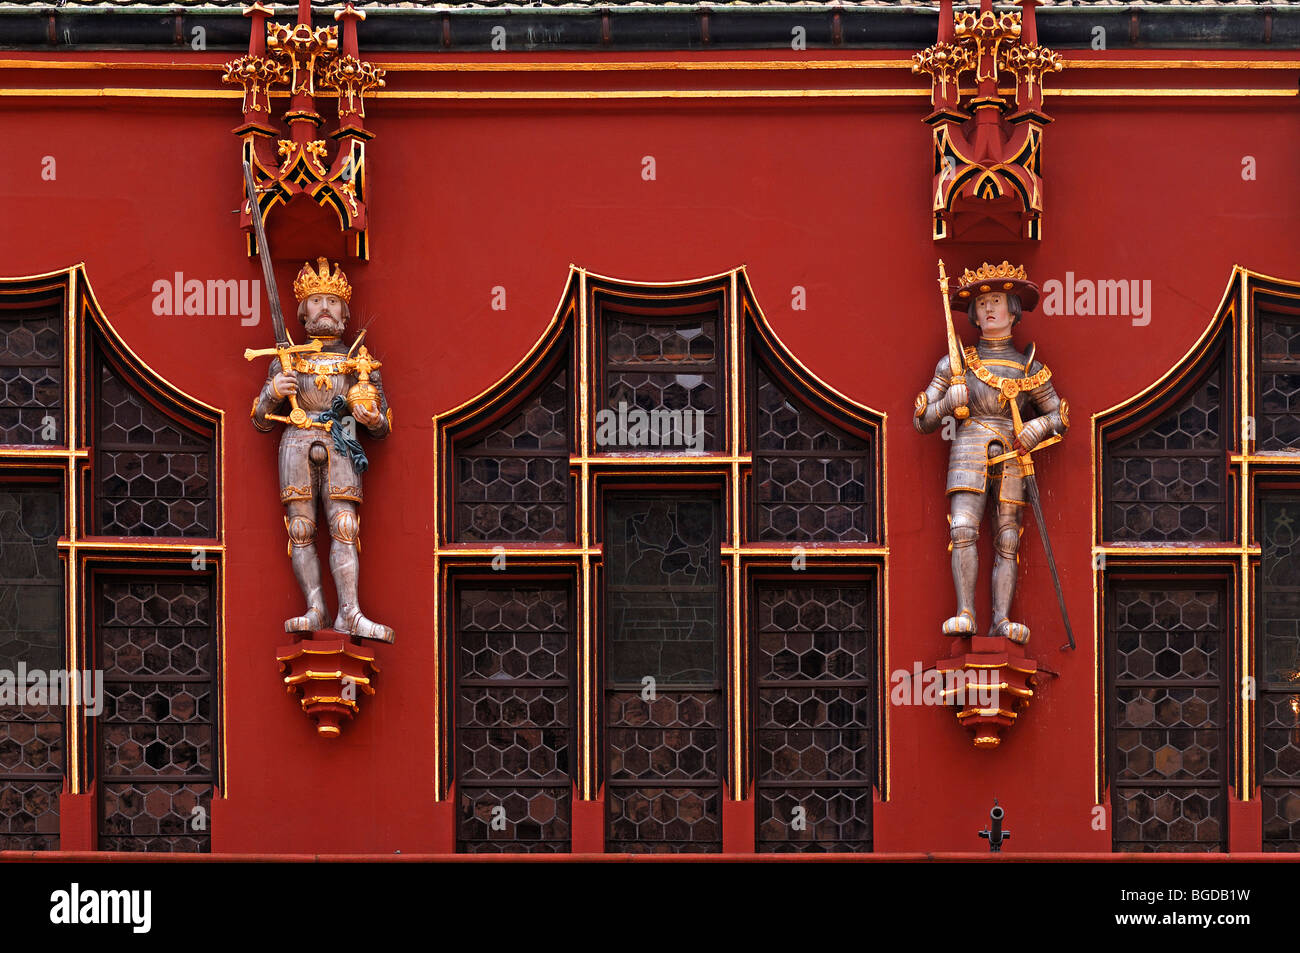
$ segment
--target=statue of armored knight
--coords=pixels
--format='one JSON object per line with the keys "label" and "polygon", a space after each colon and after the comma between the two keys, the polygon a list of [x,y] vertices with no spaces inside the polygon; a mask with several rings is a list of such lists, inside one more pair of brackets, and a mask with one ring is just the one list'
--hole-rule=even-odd
{"label": "statue of armored knight", "polygon": [[944,634],[962,637],[977,633],[974,597],[978,571],[977,538],[989,495],[997,502],[993,517],[992,619],[988,634],[1024,644],[1031,634],[1025,624],[1008,619],[1016,585],[1023,510],[1035,488],[1029,452],[1060,440],[1068,428],[1068,404],[1056,394],[1048,368],[1037,360],[1032,342],[1022,353],[1012,341],[1012,328],[1038,303],[1039,289],[1028,280],[1024,269],[1005,262],[965,271],[956,290],[948,297],[947,278],[940,269],[945,305],[966,308],[971,323],[982,332],[977,347],[960,348],[948,314],[949,354],[939,361],[929,386],[917,396],[914,423],[920,433],[932,433],[950,417],[955,426],[950,452],[947,482],[952,570],[957,596],[957,613],[943,624]]}
{"label": "statue of armored knight", "polygon": [[[367,619],[358,605],[359,549],[358,505],[362,500],[362,475],[368,464],[348,418],[365,427],[371,438],[382,439],[390,432],[392,419],[376,362],[361,343],[365,331],[348,347],[341,340],[350,316],[351,287],[340,267],[320,258],[316,269],[305,263],[293,285],[300,317],[311,342],[296,346],[285,340],[269,351],[246,352],[246,356],[274,353],[265,383],[252,405],[251,417],[258,430],[271,431],[277,423],[283,424],[279,453],[279,481],[293,570],[307,604],[306,612],[285,622],[287,632],[312,632],[326,627],[328,618],[321,582],[321,570],[316,550],[318,501],[322,505],[332,539],[329,562],[340,604],[332,628],[359,638],[393,642],[393,629]],[[287,400],[293,411],[286,417],[279,412]]]}

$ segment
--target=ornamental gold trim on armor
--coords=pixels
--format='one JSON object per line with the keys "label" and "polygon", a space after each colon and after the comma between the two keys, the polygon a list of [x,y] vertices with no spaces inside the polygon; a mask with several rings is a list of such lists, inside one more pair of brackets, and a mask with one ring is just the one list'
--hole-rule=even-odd
{"label": "ornamental gold trim on armor", "polygon": [[[1045,365],[1033,375],[1026,377],[1012,378],[995,375],[985,367],[975,347],[967,347],[964,351],[967,370],[982,382],[999,392],[1002,403],[1021,394],[1038,388],[1051,379],[1051,370]],[[1017,367],[1024,367],[1007,361],[990,360],[986,363],[994,363]]]}

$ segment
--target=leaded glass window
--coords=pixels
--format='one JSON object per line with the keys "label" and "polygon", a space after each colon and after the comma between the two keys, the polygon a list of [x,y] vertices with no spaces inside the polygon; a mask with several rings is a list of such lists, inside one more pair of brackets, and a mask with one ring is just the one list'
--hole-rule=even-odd
{"label": "leaded glass window", "polygon": [[760,852],[858,852],[871,850],[874,746],[874,601],[870,586],[808,583],[757,586],[757,764],[758,848]]}
{"label": "leaded glass window", "polygon": [[1231,532],[1231,520],[1227,503],[1227,473],[1223,370],[1220,361],[1181,401],[1135,431],[1105,444],[1104,537],[1112,542],[1182,542],[1224,540]]}
{"label": "leaded glass window", "polygon": [[[721,353],[719,338],[720,323],[716,308],[692,315],[624,314],[608,308],[602,313],[605,345],[605,408],[614,420],[625,419],[634,409],[646,414],[647,423],[644,435],[632,425],[596,430],[597,449],[604,451],[680,451],[687,449],[710,451],[719,449],[723,406],[718,360]],[[612,440],[603,439],[602,433],[612,434]],[[702,436],[694,423],[702,422]],[[684,414],[692,415],[689,421],[682,419]]]}
{"label": "leaded glass window", "polygon": [[99,847],[104,850],[137,851],[208,852],[210,846],[207,820],[215,781],[215,676],[214,601],[210,580],[106,575],[97,581],[99,659],[104,672],[106,700],[99,727],[101,811]]}
{"label": "leaded glass window", "polygon": [[95,446],[97,470],[95,524],[99,534],[145,537],[213,537],[216,531],[216,505],[213,473],[215,454],[213,436],[168,415],[144,396],[112,362],[101,355],[96,400],[97,429]]}
{"label": "leaded glass window", "polygon": [[0,679],[7,679],[15,697],[0,700],[0,850],[51,850],[59,848],[59,796],[62,789],[66,754],[63,698],[33,698],[24,690],[31,686],[26,673],[41,671],[44,688],[49,690],[48,674],[63,670],[65,656],[63,615],[64,581],[56,543],[62,532],[62,494],[58,484],[48,485],[0,485]]}
{"label": "leaded glass window", "polygon": [[48,446],[66,440],[63,424],[64,385],[64,292],[55,294],[45,291],[4,296],[0,301],[0,444]]}
{"label": "leaded glass window", "polygon": [[756,394],[752,417],[754,456],[754,534],[761,540],[833,542],[870,539],[874,533],[873,510],[866,502],[871,499],[869,441],[827,421],[790,390],[781,386],[760,362],[755,364]]}
{"label": "leaded glass window", "polygon": [[1222,851],[1227,846],[1227,779],[1230,768],[1227,723],[1230,645],[1226,586],[1217,584],[1127,582],[1115,577],[1108,586],[1107,604],[1111,697],[1109,735],[1114,849],[1122,851]]}
{"label": "leaded glass window", "polygon": [[[771,803],[798,800],[812,818],[811,833],[789,842],[764,833],[765,849],[871,850],[871,811],[885,776],[874,692],[879,601],[875,584],[887,554],[881,532],[881,415],[843,397],[813,377],[777,340],[755,302],[743,269],[688,282],[642,284],[601,277],[575,267],[556,313],[533,348],[496,385],[437,418],[439,500],[435,512],[439,658],[446,658],[435,775],[438,797],[458,797],[457,850],[569,849],[644,853],[753,851]],[[556,577],[572,581],[566,629],[574,672],[567,721],[545,722],[518,694],[526,689],[560,697],[562,684],[471,674],[496,657],[464,654],[486,601],[509,592],[560,593]],[[852,669],[812,675],[778,669],[757,689],[754,574],[786,573],[796,556],[826,582],[809,590],[806,576],[779,584],[810,621],[820,608],[855,654]],[[535,790],[555,790],[554,823],[541,822],[528,799]],[[572,807],[560,797],[561,762],[567,759],[574,790]],[[793,717],[777,696],[813,700]],[[501,807],[508,830],[493,830],[490,818]],[[764,722],[753,714],[760,701],[771,702]],[[801,767],[792,770],[787,749],[797,749]]]}
{"label": "leaded glass window", "polygon": [[611,496],[606,505],[606,710],[608,849],[631,852],[705,852],[721,850],[721,777],[724,746],[724,702],[720,685],[719,566],[720,505],[717,498],[666,493],[646,496]]}
{"label": "leaded glass window", "polygon": [[1259,341],[1260,357],[1257,408],[1257,448],[1266,452],[1300,450],[1300,314],[1261,313],[1259,323]]}
{"label": "leaded glass window", "polygon": [[526,584],[487,586],[467,583],[456,591],[458,682],[456,709],[458,824],[458,850],[465,852],[566,852],[570,838],[573,700],[571,696],[573,609],[568,586]]}
{"label": "leaded glass window", "polygon": [[567,367],[562,367],[502,423],[493,426],[485,435],[456,444],[456,538],[460,541],[564,541],[573,537],[572,488],[569,472],[570,410]]}
{"label": "leaded glass window", "polygon": [[1300,495],[1275,491],[1261,498],[1259,536],[1263,547],[1260,574],[1260,608],[1257,627],[1259,687],[1259,767],[1263,813],[1263,848],[1269,851],[1300,851]]}

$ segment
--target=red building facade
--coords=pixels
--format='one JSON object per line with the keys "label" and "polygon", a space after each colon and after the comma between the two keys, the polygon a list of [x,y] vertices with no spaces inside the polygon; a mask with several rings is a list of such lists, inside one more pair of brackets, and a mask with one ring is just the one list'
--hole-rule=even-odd
{"label": "red building facade", "polygon": [[[0,706],[0,850],[261,853],[976,851],[995,797],[1016,832],[1006,852],[1293,852],[1300,844],[1300,626],[1290,520],[1300,513],[1300,281],[1294,233],[1298,19],[1289,10],[1041,8],[1036,39],[1064,61],[1019,111],[1037,139],[1000,168],[1007,180],[944,198],[944,174],[982,161],[963,146],[949,164],[935,134],[979,92],[972,70],[946,108],[911,57],[942,38],[935,11],[903,7],[553,9],[363,6],[354,55],[385,72],[358,110],[324,84],[307,98],[323,117],[324,155],[276,153],[283,196],[264,215],[290,332],[302,338],[288,290],[305,259],[340,261],[353,287],[349,337],[364,326],[394,412],[392,436],[371,444],[362,516],[361,602],[397,631],[394,646],[367,644],[378,670],[336,739],[323,738],[275,659],[299,608],[275,482],[276,440],[243,419],[265,371],[242,354],[274,343],[239,168],[260,135],[293,143],[289,78],[250,125],[248,91],[221,81],[228,62],[257,51],[240,8],[154,13],[120,6],[0,11],[6,229],[0,247],[1,370],[14,393],[1,408],[2,667],[102,671],[106,705]],[[955,276],[984,262],[1022,264],[1045,298],[1017,327],[1069,402],[1070,432],[1036,459],[1043,507],[1077,648],[1069,649],[1038,532],[1024,532],[1016,610],[1035,634],[997,670],[1032,672],[1029,696],[1003,697],[1000,742],[988,748],[911,680],[968,649],[939,630],[951,610],[944,439],[912,429],[913,401],[946,348],[935,266]],[[659,444],[617,416],[619,407],[697,412],[703,427]],[[1018,78],[991,83],[1011,129]],[[292,26],[300,11],[274,6],[270,20]]]}

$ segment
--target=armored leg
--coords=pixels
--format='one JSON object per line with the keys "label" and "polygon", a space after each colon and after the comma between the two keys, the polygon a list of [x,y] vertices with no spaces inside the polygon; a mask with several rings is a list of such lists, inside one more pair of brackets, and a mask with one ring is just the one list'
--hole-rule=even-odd
{"label": "armored leg", "polygon": [[978,555],[976,547],[980,522],[983,515],[986,497],[983,493],[958,491],[951,494],[950,533],[951,564],[958,605],[957,614],[944,622],[943,631],[946,635],[969,636],[976,632],[974,601],[975,586],[978,573]]}
{"label": "armored leg", "polygon": [[391,627],[372,622],[361,613],[358,602],[359,558],[359,519],[355,505],[352,501],[330,499],[326,504],[326,512],[332,538],[330,557],[330,565],[339,599],[339,609],[334,628],[358,637],[390,643],[394,641],[394,633]]}
{"label": "armored leg", "polygon": [[1008,615],[1015,591],[1018,573],[1018,551],[1022,527],[1022,507],[1013,503],[999,502],[995,518],[995,554],[992,575],[992,624],[989,635],[1005,637],[1019,644],[1024,644],[1029,639],[1029,628],[1023,624],[1009,621]]}
{"label": "armored leg", "polygon": [[307,611],[303,615],[286,620],[285,625],[286,632],[308,632],[324,628],[327,620],[320,570],[315,544],[316,526],[313,518],[315,510],[314,502],[310,500],[295,500],[286,504],[285,523],[289,538],[289,552],[294,573],[307,603]]}

